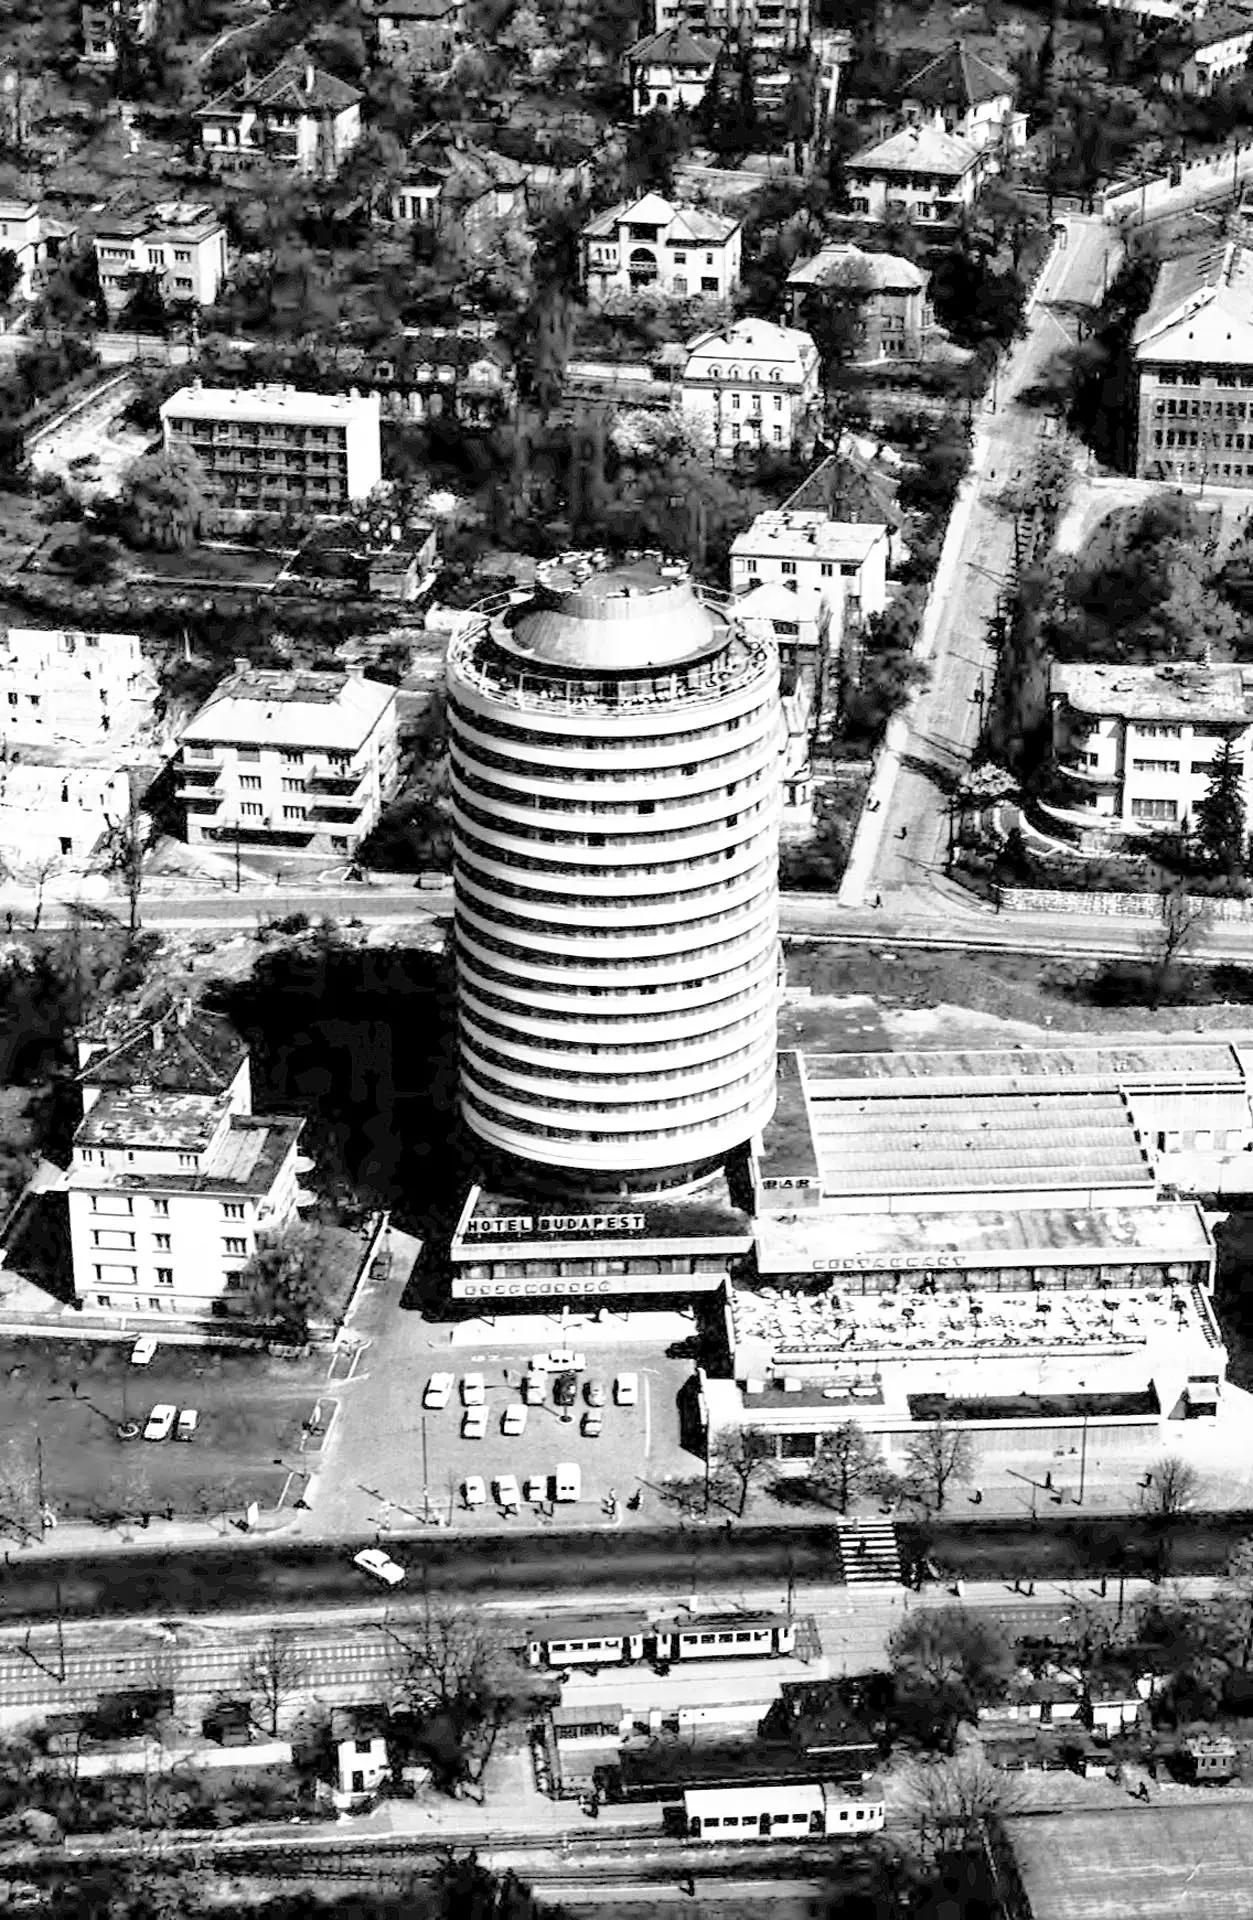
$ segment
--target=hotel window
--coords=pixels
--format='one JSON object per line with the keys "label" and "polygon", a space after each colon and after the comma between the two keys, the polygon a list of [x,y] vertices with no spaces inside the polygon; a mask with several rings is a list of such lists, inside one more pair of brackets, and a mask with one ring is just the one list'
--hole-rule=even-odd
{"label": "hotel window", "polygon": [[168,1252],[171,1248],[171,1235],[167,1233],[157,1233],[154,1237],[154,1249],[159,1252]]}
{"label": "hotel window", "polygon": [[155,1277],[155,1283],[160,1286],[172,1286],[174,1282],[173,1270],[167,1267],[157,1267]]}
{"label": "hotel window", "polygon": [[154,1198],[153,1203],[153,1213],[159,1217],[168,1217],[169,1213],[169,1201],[165,1198]]}
{"label": "hotel window", "polygon": [[226,1237],[223,1243],[225,1255],[244,1256],[247,1252],[247,1243],[246,1239],[235,1237]]}

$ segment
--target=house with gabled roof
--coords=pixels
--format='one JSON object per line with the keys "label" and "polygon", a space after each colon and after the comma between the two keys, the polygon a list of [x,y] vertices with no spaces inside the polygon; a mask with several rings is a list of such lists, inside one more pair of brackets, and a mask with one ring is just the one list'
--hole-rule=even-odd
{"label": "house with gabled roof", "polygon": [[877,221],[895,217],[922,226],[951,225],[965,208],[973,204],[983,180],[994,165],[989,148],[978,148],[936,126],[915,124],[901,129],[854,156],[846,165],[852,213]]}
{"label": "house with gabled roof", "polygon": [[683,23],[640,39],[626,56],[633,111],[638,115],[654,110],[698,109],[704,100],[721,51],[721,43],[711,37],[695,34]]}
{"label": "house with gabled roof", "polygon": [[860,361],[916,361],[922,359],[926,337],[935,322],[928,297],[929,271],[895,254],[863,250],[850,241],[824,246],[815,257],[797,264],[788,275],[785,292],[790,320],[796,322],[809,299],[824,296],[856,302],[860,339],[856,358]]}
{"label": "house with gabled roof", "polygon": [[297,171],[332,176],[360,136],[361,91],[316,66],[305,48],[296,48],[264,77],[257,79],[248,70],[240,81],[197,111],[203,151],[227,164],[263,157],[290,165]]}
{"label": "house with gabled roof", "polygon": [[391,199],[391,218],[406,224],[436,226],[454,224],[473,247],[491,240],[502,220],[523,226],[526,216],[527,168],[499,153],[468,138],[461,129],[445,121],[428,129],[409,147],[403,173]]}
{"label": "house with gabled roof", "polygon": [[677,298],[701,296],[724,300],[739,286],[742,227],[740,221],[693,206],[675,206],[653,191],[598,214],[581,230],[581,276],[591,298],[649,288]]}
{"label": "house with gabled roof", "polygon": [[996,68],[958,39],[912,76],[903,89],[905,111],[911,122],[932,127],[960,139],[978,150],[989,145],[1021,149],[1027,136],[1027,115],[1014,110],[1016,87],[1013,78]]}
{"label": "house with gabled roof", "polygon": [[765,448],[811,450],[816,437],[819,403],[819,354],[810,334],[754,317],[746,317],[728,326],[713,329],[689,343],[679,391],[684,414],[707,425],[716,457],[734,458],[740,450],[754,454]]}
{"label": "house with gabled roof", "polygon": [[1142,477],[1178,479],[1206,477],[1224,484],[1253,485],[1253,250],[1227,241],[1163,263],[1149,307],[1135,329],[1132,342],[1138,380],[1136,471]]}

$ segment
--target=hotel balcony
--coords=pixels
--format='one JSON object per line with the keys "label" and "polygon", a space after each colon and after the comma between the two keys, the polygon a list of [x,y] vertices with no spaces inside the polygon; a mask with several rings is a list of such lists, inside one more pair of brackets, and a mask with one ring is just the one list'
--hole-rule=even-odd
{"label": "hotel balcony", "polygon": [[353,771],[338,772],[322,771],[313,773],[306,777],[306,788],[312,794],[322,794],[347,798],[354,794],[364,778],[364,768]]}
{"label": "hotel balcony", "polygon": [[359,821],[363,810],[360,804],[340,804],[324,800],[316,802],[309,806],[307,816],[309,821],[333,825],[356,825]]}

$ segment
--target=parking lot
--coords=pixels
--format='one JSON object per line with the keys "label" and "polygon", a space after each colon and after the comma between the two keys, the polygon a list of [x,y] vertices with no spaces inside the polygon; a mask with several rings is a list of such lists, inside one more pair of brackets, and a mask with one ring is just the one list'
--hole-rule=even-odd
{"label": "parking lot", "polygon": [[[571,1314],[565,1323],[542,1315],[454,1324],[429,1322],[398,1307],[392,1286],[373,1284],[353,1327],[367,1343],[352,1379],[339,1389],[340,1413],[319,1483],[312,1528],[317,1533],[410,1530],[416,1525],[509,1529],[554,1522],[623,1524],[628,1497],[640,1490],[642,1512],[656,1522],[659,1502],[649,1489],[671,1478],[693,1479],[701,1465],[680,1446],[678,1395],[693,1371],[690,1358],[667,1358],[666,1348],[692,1332],[691,1322],[675,1314],[596,1319]],[[545,1481],[545,1502],[523,1500],[520,1514],[504,1515],[493,1498],[495,1481],[502,1475]],[[546,1357],[544,1401],[528,1406],[520,1435],[501,1431],[506,1410],[523,1406],[523,1380],[537,1355]],[[576,1405],[563,1409],[554,1402],[553,1382],[561,1370],[548,1357],[563,1350],[580,1359]],[[465,1376],[483,1376],[483,1437],[463,1437]],[[580,1468],[580,1500],[553,1506],[552,1476],[566,1462]],[[583,1432],[588,1381],[601,1382],[605,1395],[600,1436]],[[455,1379],[446,1406],[422,1406],[429,1380],[438,1373]],[[636,1404],[615,1404],[613,1381],[621,1373],[637,1376]],[[483,1480],[488,1498],[473,1510],[464,1503],[464,1482],[472,1476]],[[611,1490],[617,1496],[614,1516],[604,1510]]]}
{"label": "parking lot", "polygon": [[[0,1514],[8,1539],[16,1538],[24,1515],[34,1519],[40,1493],[58,1520],[94,1520],[105,1526],[124,1520],[142,1520],[144,1514],[205,1517],[241,1510],[255,1499],[263,1508],[274,1504],[292,1469],[299,1469],[303,1428],[325,1380],[325,1356],[296,1362],[253,1353],[161,1344],[148,1366],[131,1365],[129,1341],[12,1341],[0,1347],[6,1418],[0,1440]],[[156,1405],[195,1409],[200,1417],[192,1441],[145,1442],[142,1428]],[[323,1394],[323,1418],[329,1418],[330,1406]]]}

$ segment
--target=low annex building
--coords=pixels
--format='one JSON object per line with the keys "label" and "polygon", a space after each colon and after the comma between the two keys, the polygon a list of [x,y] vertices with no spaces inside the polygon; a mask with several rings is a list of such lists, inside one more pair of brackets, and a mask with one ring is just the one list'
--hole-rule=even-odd
{"label": "low annex building", "polygon": [[298,1153],[304,1121],[298,1117],[253,1115],[248,1050],[229,1024],[183,1001],[160,1018],[138,1022],[122,1032],[103,1027],[79,1038],[79,1077],[85,1114],[74,1136],[72,1161],[64,1183],[68,1194],[74,1283],[79,1303],[99,1311],[124,1313],[135,1318],[204,1320],[230,1313],[241,1271],[256,1248],[258,1234],[280,1233],[307,1200],[297,1176],[311,1164]]}
{"label": "low annex building", "polygon": [[1133,343],[1138,382],[1136,472],[1138,476],[1179,481],[1188,478],[1253,486],[1253,250],[1229,241],[1165,262],[1159,272],[1150,306],[1135,328]]}
{"label": "low annex building", "polygon": [[701,296],[725,300],[740,284],[741,222],[691,206],[675,206],[658,194],[651,192],[634,201],[624,202],[594,217],[581,231],[582,278],[591,298],[602,299],[613,293],[651,289],[677,298]]}

